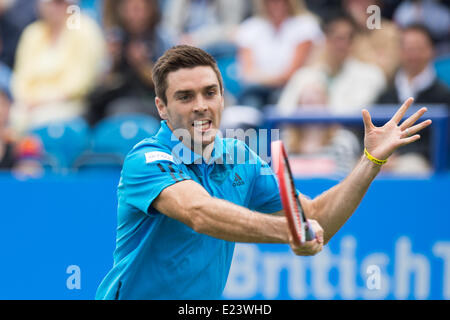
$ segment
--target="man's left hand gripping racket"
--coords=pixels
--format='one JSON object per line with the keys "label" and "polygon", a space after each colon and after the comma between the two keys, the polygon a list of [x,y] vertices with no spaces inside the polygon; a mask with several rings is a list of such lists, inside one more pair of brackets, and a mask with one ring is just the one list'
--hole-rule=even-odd
{"label": "man's left hand gripping racket", "polygon": [[315,235],[306,218],[300,202],[296,195],[296,191],[286,152],[282,141],[275,141],[271,143],[271,154],[274,170],[278,178],[280,194],[283,207],[288,223],[290,231],[294,237],[294,241],[298,244],[302,244],[306,241],[314,240]]}

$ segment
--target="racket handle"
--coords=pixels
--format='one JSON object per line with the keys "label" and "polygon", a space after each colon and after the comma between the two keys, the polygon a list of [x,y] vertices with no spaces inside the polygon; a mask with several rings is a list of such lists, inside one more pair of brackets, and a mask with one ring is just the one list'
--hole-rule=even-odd
{"label": "racket handle", "polygon": [[314,230],[310,227],[309,223],[307,223],[307,229],[305,233],[305,237],[306,241],[310,241],[315,239],[315,234]]}

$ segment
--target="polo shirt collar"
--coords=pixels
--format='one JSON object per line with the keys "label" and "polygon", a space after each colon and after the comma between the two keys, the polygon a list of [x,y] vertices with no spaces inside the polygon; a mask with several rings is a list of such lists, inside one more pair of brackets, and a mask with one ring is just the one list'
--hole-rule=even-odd
{"label": "polo shirt collar", "polygon": [[166,146],[170,148],[173,158],[176,163],[192,164],[193,163],[198,164],[202,163],[211,164],[215,162],[220,163],[225,163],[218,160],[224,161],[224,156],[225,156],[223,139],[217,134],[214,141],[214,147],[210,158],[208,162],[203,159],[202,155],[195,152],[189,148],[177,138],[167,124],[166,120],[161,120],[161,126],[155,137],[159,141]]}

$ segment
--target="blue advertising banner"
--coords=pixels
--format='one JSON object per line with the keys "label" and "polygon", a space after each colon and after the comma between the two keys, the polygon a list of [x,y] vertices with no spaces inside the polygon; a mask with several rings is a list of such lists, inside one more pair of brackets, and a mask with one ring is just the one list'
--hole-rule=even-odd
{"label": "blue advertising banner", "polygon": [[[227,285],[223,295],[224,299],[450,299],[450,205],[448,201],[450,186],[450,175],[446,174],[427,179],[406,179],[400,180],[381,178],[375,180],[356,212],[345,225],[331,240],[321,253],[313,257],[298,257],[292,254],[288,245],[250,244],[237,244],[234,258]],[[93,299],[98,285],[111,266],[115,239],[118,172],[47,176],[43,179],[20,181],[7,174],[0,175],[1,204],[0,211],[0,299]],[[310,180],[297,180],[297,187],[308,196],[314,197],[339,182],[335,180],[314,179]]]}

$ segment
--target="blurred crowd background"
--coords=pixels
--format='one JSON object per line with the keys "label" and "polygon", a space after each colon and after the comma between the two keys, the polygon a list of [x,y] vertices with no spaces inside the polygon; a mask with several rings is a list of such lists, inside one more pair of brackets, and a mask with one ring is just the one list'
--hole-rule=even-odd
{"label": "blurred crowd background", "polygon": [[[223,116],[223,128],[262,128],[268,111],[286,117],[301,117],[304,113],[333,117],[341,115],[360,116],[363,108],[373,110],[391,105],[399,106],[407,97],[414,96],[416,105],[447,111],[450,106],[450,5],[448,1],[428,0],[382,1],[362,0],[81,0],[0,0],[0,167],[22,177],[38,177],[48,171],[61,172],[120,167],[126,154],[134,144],[156,132],[160,121],[154,102],[155,95],[151,72],[153,64],[170,47],[177,44],[200,46],[216,58],[225,82],[226,107]],[[283,124],[281,134],[287,146],[297,174],[325,175],[348,172],[362,153],[363,127],[347,127],[337,122],[322,123]],[[432,140],[435,134],[430,129],[423,133],[421,141],[394,154],[383,169],[386,173],[403,174],[429,174],[434,172],[432,157]],[[447,131],[447,145],[450,139]]]}

